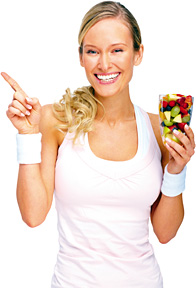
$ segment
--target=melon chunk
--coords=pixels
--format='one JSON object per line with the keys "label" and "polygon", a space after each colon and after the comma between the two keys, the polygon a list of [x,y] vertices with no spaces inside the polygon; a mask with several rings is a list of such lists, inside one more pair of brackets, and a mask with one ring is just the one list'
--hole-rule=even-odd
{"label": "melon chunk", "polygon": [[182,119],[181,114],[177,115],[173,120],[173,122],[178,123],[182,123]]}

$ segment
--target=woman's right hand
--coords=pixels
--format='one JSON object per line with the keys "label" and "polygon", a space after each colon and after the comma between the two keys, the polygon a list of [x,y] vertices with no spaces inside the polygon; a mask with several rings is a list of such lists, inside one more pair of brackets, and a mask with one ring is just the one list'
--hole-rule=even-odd
{"label": "woman's right hand", "polygon": [[9,84],[15,92],[13,96],[13,100],[8,107],[7,114],[7,116],[18,131],[19,134],[30,134],[39,133],[39,126],[41,115],[41,106],[38,99],[36,98],[29,98],[26,94],[14,79],[12,79],[9,75],[4,72],[0,73],[3,77]]}

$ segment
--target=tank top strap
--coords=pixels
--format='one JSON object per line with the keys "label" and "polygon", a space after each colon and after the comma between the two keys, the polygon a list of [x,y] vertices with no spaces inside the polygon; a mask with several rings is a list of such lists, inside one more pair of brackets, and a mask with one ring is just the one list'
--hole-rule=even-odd
{"label": "tank top strap", "polygon": [[[139,117],[140,121],[141,121],[140,124],[142,124],[141,131],[142,129],[142,133],[145,133],[144,128],[146,125],[147,129],[147,130],[149,134],[145,137],[149,137],[149,142],[153,143],[157,153],[158,153],[160,158],[161,158],[161,151],[157,141],[156,137],[154,133],[154,131],[152,127],[151,121],[147,112],[145,112],[142,108],[135,105],[135,111],[138,111],[144,117]],[[144,124],[143,121],[145,121],[145,126]]]}

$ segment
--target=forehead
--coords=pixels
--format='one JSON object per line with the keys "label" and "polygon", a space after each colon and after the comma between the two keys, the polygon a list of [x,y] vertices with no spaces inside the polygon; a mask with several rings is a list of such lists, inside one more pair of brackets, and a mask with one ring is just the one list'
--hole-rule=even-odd
{"label": "forehead", "polygon": [[132,43],[132,36],[130,30],[123,20],[116,18],[107,18],[102,20],[101,20],[91,27],[86,34],[83,40],[83,44],[86,45],[91,45],[89,44],[96,45],[107,45],[117,43],[123,43],[128,44]]}

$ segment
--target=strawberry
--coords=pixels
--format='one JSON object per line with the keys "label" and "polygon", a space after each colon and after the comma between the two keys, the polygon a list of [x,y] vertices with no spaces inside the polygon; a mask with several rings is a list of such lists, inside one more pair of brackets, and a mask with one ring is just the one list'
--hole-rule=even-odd
{"label": "strawberry", "polygon": [[177,129],[177,126],[176,125],[173,125],[168,127],[172,132],[174,129]]}
{"label": "strawberry", "polygon": [[180,107],[180,112],[185,115],[188,114],[188,111],[181,106]]}
{"label": "strawberry", "polygon": [[171,100],[169,103],[170,108],[171,107],[174,107],[176,103],[174,100]]}
{"label": "strawberry", "polygon": [[185,97],[182,97],[176,100],[178,101],[176,101],[181,107],[185,101]]}
{"label": "strawberry", "polygon": [[186,109],[188,107],[188,103],[184,102],[183,104],[182,102],[182,107]]}
{"label": "strawberry", "polygon": [[179,129],[183,132],[184,132],[184,126],[187,124],[185,123],[179,123],[177,124]]}
{"label": "strawberry", "polygon": [[184,95],[180,94],[176,94],[177,96],[182,97]]}
{"label": "strawberry", "polygon": [[167,107],[168,103],[167,101],[162,101],[162,107],[165,108]]}

